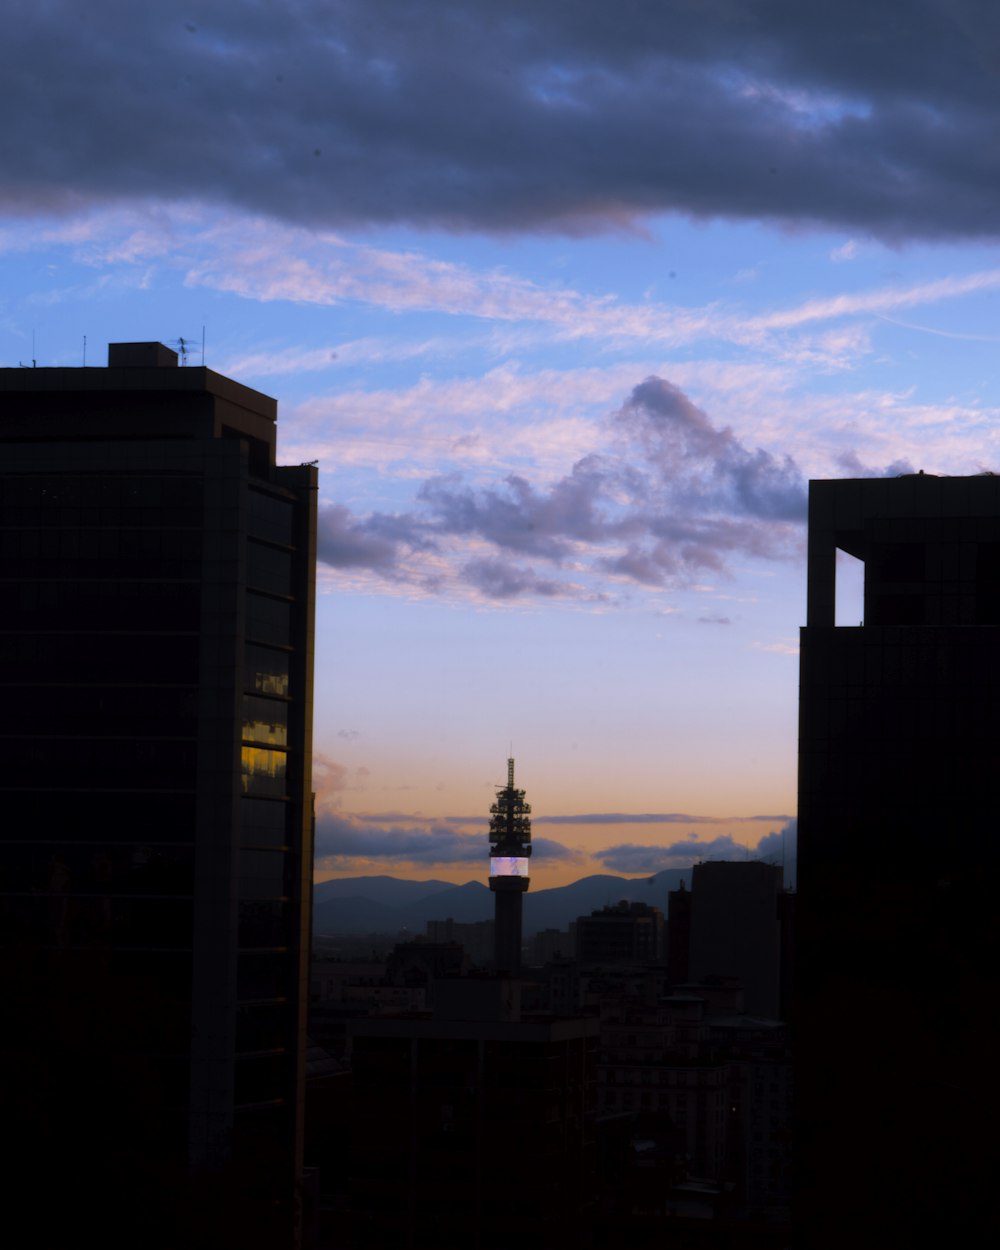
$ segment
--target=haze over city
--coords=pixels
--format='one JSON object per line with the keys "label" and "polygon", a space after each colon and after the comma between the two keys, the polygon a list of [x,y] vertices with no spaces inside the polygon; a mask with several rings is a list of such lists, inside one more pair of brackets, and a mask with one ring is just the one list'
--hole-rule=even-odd
{"label": "haze over city", "polygon": [[0,351],[3,365],[104,365],[107,342],[163,340],[203,363],[279,399],[279,461],[320,461],[320,551],[316,694],[317,878],[377,873],[460,881],[485,878],[487,813],[511,749],[534,812],[536,889],[600,871],[636,876],[706,858],[779,853],[795,811],[797,629],[804,619],[805,486],[809,478],[996,470],[998,257],[994,120],[1000,15],[980,4],[911,3],[901,27],[891,6],[800,4],[637,5],[484,3],[194,4],[170,12],[116,2],[85,9],[60,2],[13,6],[0,59],[10,98],[38,100],[2,136]]}

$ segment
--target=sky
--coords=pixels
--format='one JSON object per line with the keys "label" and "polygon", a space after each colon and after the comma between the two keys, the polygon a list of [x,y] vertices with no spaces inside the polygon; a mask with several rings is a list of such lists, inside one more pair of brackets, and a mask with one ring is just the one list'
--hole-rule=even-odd
{"label": "sky", "polygon": [[[321,474],[316,669],[317,878],[377,873],[455,881],[487,878],[487,812],[511,751],[534,814],[533,888],[560,885],[596,871],[638,876],[702,859],[787,854],[794,840],[798,629],[804,622],[806,501],[809,478],[998,471],[1000,248],[1000,8],[987,0],[812,0],[210,0],[174,6],[10,0],[0,52],[0,365],[105,365],[108,341],[186,341],[189,365],[204,364],[279,399],[279,462],[318,460]],[[840,620],[857,623],[856,574],[842,570]]]}

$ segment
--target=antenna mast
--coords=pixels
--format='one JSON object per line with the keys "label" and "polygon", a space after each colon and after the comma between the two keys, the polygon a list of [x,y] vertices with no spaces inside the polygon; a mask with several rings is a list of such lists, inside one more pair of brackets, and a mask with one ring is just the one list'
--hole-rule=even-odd
{"label": "antenna mast", "polygon": [[[172,346],[177,346],[181,366],[186,366],[188,362],[188,357],[192,350],[192,339],[181,337],[170,341]],[[203,338],[202,355],[202,359],[204,356],[204,340]]]}
{"label": "antenna mast", "polygon": [[531,836],[530,806],[525,800],[525,792],[514,787],[514,758],[510,755],[508,762],[507,788],[497,790],[496,800],[490,807],[490,887],[495,899],[494,940],[494,966],[497,971],[516,976],[521,966],[522,899],[529,886],[529,868],[532,849]]}

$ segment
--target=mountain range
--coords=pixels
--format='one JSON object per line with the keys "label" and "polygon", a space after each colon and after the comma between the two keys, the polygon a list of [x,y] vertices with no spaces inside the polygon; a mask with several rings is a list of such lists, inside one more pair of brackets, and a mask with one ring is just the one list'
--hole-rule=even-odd
{"label": "mountain range", "polygon": [[[314,886],[313,932],[327,936],[407,932],[416,935],[424,932],[427,921],[452,919],[463,924],[493,919],[494,903],[490,889],[479,880],[457,885],[438,880],[410,881],[386,875],[335,879]],[[525,895],[523,927],[526,938],[545,928],[566,929],[571,922],[600,908],[623,900],[650,903],[666,914],[668,891],[678,888],[682,880],[690,888],[691,868],[663,870],[648,877],[634,878],[603,874],[588,876],[566,886],[532,891]]]}

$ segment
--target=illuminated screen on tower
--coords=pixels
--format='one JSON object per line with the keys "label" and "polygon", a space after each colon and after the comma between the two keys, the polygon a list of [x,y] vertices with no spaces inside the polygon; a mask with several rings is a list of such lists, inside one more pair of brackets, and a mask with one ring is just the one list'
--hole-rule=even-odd
{"label": "illuminated screen on tower", "polygon": [[490,875],[494,877],[529,877],[529,861],[528,857],[490,857]]}

